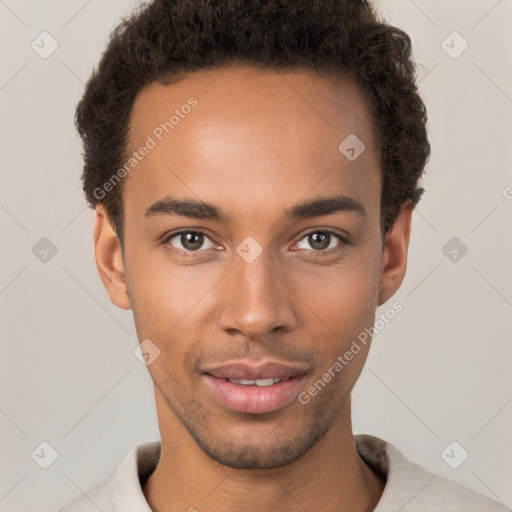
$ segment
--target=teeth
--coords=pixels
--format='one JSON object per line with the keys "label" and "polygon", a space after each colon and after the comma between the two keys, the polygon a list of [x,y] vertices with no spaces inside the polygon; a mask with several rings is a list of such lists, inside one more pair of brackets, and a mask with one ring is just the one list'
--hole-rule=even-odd
{"label": "teeth", "polygon": [[269,378],[265,379],[259,379],[255,381],[254,381],[257,386],[261,386],[262,387],[272,385],[276,382],[275,381],[276,379],[278,383],[279,381],[279,379]]}
{"label": "teeth", "polygon": [[276,383],[281,382],[281,379],[275,378],[267,378],[265,379],[250,380],[242,379],[226,379],[231,383],[240,385],[251,386],[255,385],[257,386],[264,387],[272,385]]}

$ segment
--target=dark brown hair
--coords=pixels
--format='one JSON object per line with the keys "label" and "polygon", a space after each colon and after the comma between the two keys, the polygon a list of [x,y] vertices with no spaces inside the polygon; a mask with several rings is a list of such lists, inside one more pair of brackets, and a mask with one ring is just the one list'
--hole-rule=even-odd
{"label": "dark brown hair", "polygon": [[383,187],[381,197],[381,231],[384,235],[393,224],[404,202],[411,201],[415,206],[425,190],[417,185],[430,155],[426,109],[418,93],[410,37],[403,31],[386,23],[367,0],[154,0],[141,5],[115,27],[98,65],[90,77],[76,111],[75,122],[84,147],[83,189],[90,206],[104,205],[123,247],[122,181],[105,193],[104,186],[127,160],[130,115],[135,98],[143,87],[156,80],[167,83],[173,78],[198,70],[227,67],[237,62],[272,70],[286,71],[298,68],[325,72],[334,76],[350,76],[367,97],[373,121],[375,139],[380,152]]}

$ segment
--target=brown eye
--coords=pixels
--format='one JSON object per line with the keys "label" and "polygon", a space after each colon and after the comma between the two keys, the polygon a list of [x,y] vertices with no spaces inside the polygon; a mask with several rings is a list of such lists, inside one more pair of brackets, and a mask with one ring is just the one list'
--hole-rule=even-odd
{"label": "brown eye", "polygon": [[[203,233],[199,231],[193,231],[182,231],[171,235],[164,240],[164,243],[170,245],[172,249],[176,249],[177,251],[188,252],[199,252],[199,249],[205,249],[212,248],[214,245],[209,238]],[[206,241],[210,241],[210,247],[203,247]],[[174,242],[170,242],[174,240]]]}
{"label": "brown eye", "polygon": [[[305,235],[298,243],[300,245],[303,240],[306,240],[310,247],[315,251],[323,252],[327,249],[330,249],[337,246],[337,245],[343,247],[345,240],[341,236],[334,232],[326,230],[321,231],[317,230],[318,231],[311,232]],[[301,249],[305,248],[299,245],[297,246]],[[336,244],[336,238],[339,241]]]}
{"label": "brown eye", "polygon": [[316,250],[322,250],[328,248],[331,239],[331,235],[326,233],[315,233],[308,235],[308,240],[312,247]]}
{"label": "brown eye", "polygon": [[194,251],[198,249],[202,246],[203,242],[204,235],[199,233],[185,233],[180,235],[180,242],[185,250],[189,250]]}

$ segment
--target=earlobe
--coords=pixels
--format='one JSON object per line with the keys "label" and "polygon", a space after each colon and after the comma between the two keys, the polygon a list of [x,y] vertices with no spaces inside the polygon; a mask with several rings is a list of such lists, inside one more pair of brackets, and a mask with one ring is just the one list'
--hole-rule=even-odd
{"label": "earlobe", "polygon": [[387,234],[383,257],[382,261],[379,291],[378,306],[382,305],[394,295],[399,288],[405,276],[407,261],[411,222],[414,206],[408,201],[402,208],[394,224]]}
{"label": "earlobe", "polygon": [[127,291],[127,283],[123,259],[119,240],[113,228],[103,205],[98,205],[95,210],[94,233],[94,239],[95,257],[96,263],[100,277],[109,295],[111,301],[120,308],[125,309],[132,309]]}

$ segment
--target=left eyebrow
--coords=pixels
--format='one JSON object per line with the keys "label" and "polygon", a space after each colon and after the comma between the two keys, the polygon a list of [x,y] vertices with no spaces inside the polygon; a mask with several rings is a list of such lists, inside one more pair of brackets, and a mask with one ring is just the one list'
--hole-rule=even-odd
{"label": "left eyebrow", "polygon": [[297,219],[314,218],[312,217],[327,215],[339,212],[355,212],[364,217],[366,215],[366,211],[362,203],[355,199],[344,195],[336,195],[331,197],[319,198],[297,205],[285,211],[285,216],[290,218]]}

